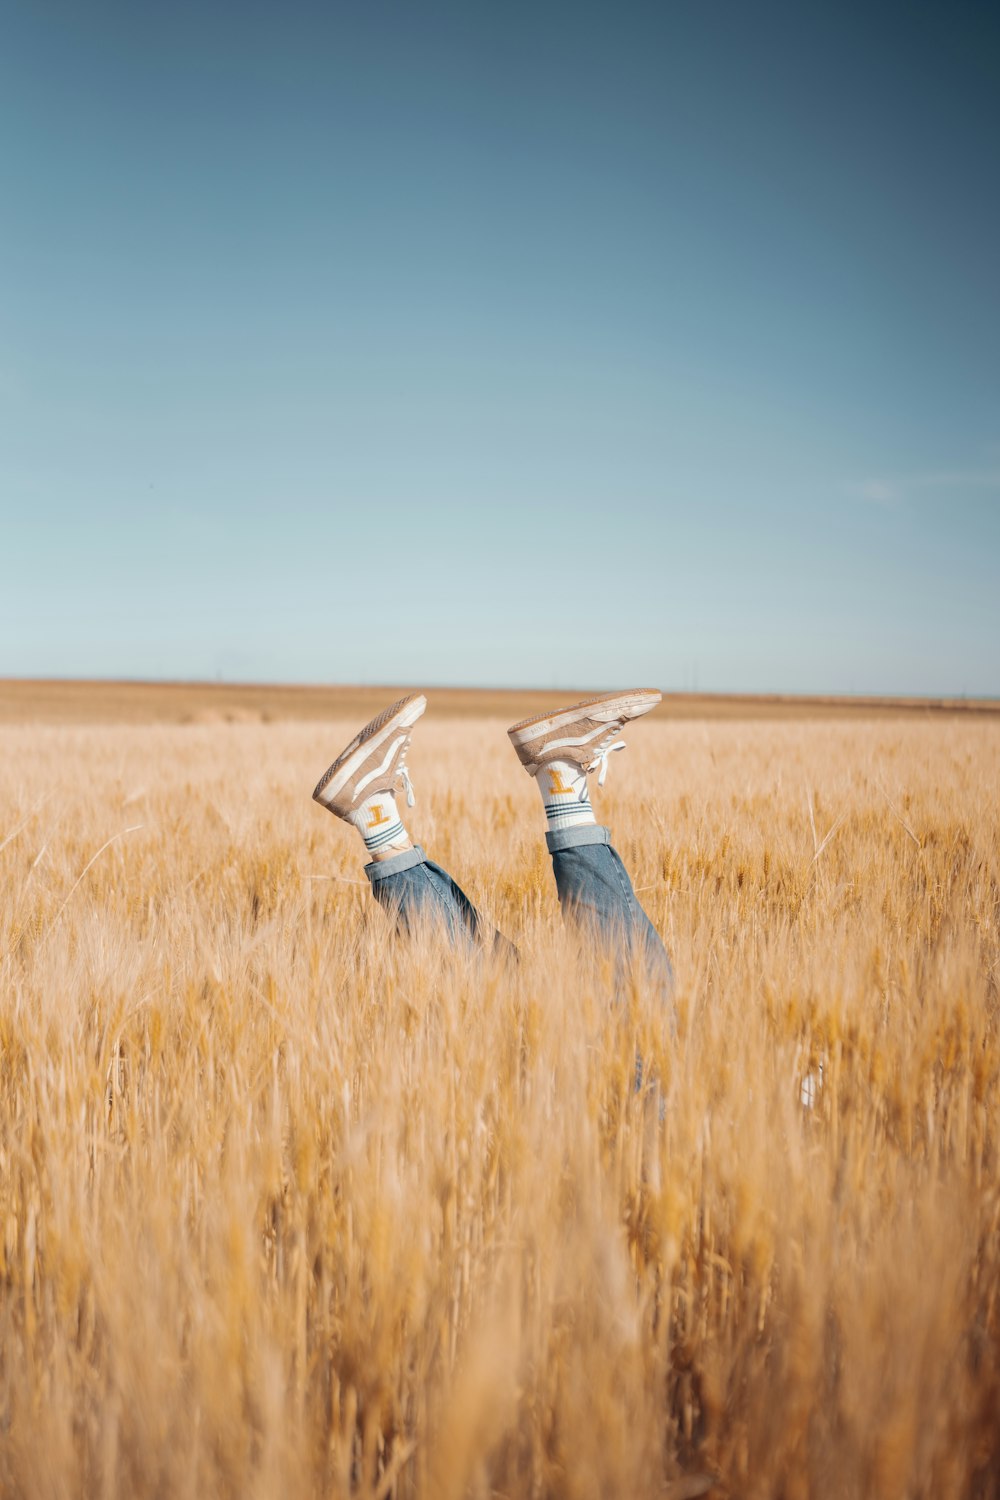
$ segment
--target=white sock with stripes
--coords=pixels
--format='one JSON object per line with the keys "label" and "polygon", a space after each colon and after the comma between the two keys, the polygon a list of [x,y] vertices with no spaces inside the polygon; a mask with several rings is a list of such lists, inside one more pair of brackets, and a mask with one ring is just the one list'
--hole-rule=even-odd
{"label": "white sock with stripes", "polygon": [[382,791],[372,795],[346,816],[348,820],[362,833],[367,850],[373,855],[402,850],[411,847],[411,841],[403,825],[393,791]]}
{"label": "white sock with stripes", "polygon": [[536,778],[545,806],[549,832],[596,822],[588,792],[586,774],[577,766],[566,761],[553,760],[546,763],[538,772]]}

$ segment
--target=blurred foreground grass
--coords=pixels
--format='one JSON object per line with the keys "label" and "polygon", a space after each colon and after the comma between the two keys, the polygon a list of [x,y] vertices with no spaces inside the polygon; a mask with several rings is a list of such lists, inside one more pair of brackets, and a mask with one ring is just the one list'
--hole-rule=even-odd
{"label": "blurred foreground grass", "polygon": [[[358,726],[355,722],[4,726],[0,735],[0,1492],[12,1495],[608,1496],[711,1493],[730,1496],[987,1495],[1000,1494],[1000,1245],[998,977],[1000,725],[993,719],[644,723],[632,729],[597,804],[676,963],[676,1031],[640,982],[615,997],[608,968],[563,932],[542,839],[542,811],[502,732],[514,714],[444,719],[433,700],[409,755],[418,795],[410,830],[523,950],[516,972],[449,953],[433,937],[393,944],[363,882],[360,839],[309,801],[315,779]],[[636,1051],[654,1084],[633,1089]]]}

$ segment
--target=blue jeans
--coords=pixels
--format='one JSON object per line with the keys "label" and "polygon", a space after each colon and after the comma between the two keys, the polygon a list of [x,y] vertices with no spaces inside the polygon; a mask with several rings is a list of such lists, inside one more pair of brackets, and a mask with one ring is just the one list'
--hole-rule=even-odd
{"label": "blue jeans", "polygon": [[[622,959],[641,958],[668,991],[672,984],[672,969],[663,943],[635,895],[628,873],[611,843],[608,829],[587,824],[545,834],[564,917],[577,923],[617,952]],[[417,846],[385,861],[372,862],[365,867],[375,898],[387,910],[399,929],[406,931],[415,922],[429,918],[439,919],[454,942],[464,937],[515,955],[517,950],[502,935],[491,929],[455,881]]]}

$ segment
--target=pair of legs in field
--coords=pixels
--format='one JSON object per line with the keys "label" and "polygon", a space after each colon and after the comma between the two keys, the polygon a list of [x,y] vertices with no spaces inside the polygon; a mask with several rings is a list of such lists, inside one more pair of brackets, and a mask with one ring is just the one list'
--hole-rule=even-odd
{"label": "pair of legs in field", "polygon": [[[637,900],[629,877],[606,828],[596,823],[587,788],[587,776],[596,771],[603,786],[611,754],[625,747],[619,736],[625,722],[649,712],[662,698],[656,690],[633,690],[598,697],[521,722],[508,731],[515,752],[541,791],[548,824],[546,837],[563,914],[588,929],[622,959],[639,958],[665,987],[671,983],[670,963],[660,937]],[[463,940],[510,949],[508,941],[488,925],[455,881],[410,840],[395,800],[396,786],[404,788],[409,806],[414,800],[406,759],[413,728],[427,706],[424,695],[410,695],[393,704],[361,730],[322,777],[313,794],[315,800],[359,829],[371,858],[365,867],[374,895],[402,931],[428,919],[441,923],[455,942]]]}

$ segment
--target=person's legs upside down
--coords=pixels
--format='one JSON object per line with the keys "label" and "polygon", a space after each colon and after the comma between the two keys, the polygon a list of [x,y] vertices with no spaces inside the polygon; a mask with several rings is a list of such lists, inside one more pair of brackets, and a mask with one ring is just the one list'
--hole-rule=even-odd
{"label": "person's legs upside down", "polygon": [[[661,939],[637,899],[627,872],[611,842],[608,828],[597,825],[587,791],[587,774],[599,770],[598,784],[603,786],[610,754],[625,747],[618,737],[624,723],[653,709],[662,695],[648,689],[602,696],[524,721],[507,731],[518,756],[541,790],[549,825],[546,837],[564,917],[588,930],[623,961],[638,957],[667,992],[673,982],[670,964]],[[333,763],[313,791],[314,800],[359,829],[372,860],[365,867],[375,897],[403,932],[428,919],[439,921],[454,942],[464,937],[477,944],[515,954],[517,950],[484,919],[450,875],[411,842],[394,798],[397,783],[405,789],[409,806],[414,799],[405,759],[414,725],[426,708],[426,698],[419,694],[402,698],[367,724]]]}
{"label": "person's legs upside down", "polygon": [[598,771],[598,786],[604,785],[610,755],[626,747],[619,736],[625,722],[647,713],[662,700],[656,690],[633,690],[597,697],[567,708],[524,720],[508,731],[516,753],[541,790],[548,822],[546,838],[564,918],[582,925],[619,954],[621,959],[640,958],[666,992],[672,987],[672,972],[667,952],[649,917],[638,902],[625,866],[611,843],[609,830],[596,823],[587,788],[587,774]]}
{"label": "person's legs upside down", "polygon": [[372,859],[365,867],[375,898],[387,911],[400,931],[408,931],[421,922],[438,920],[454,942],[464,937],[478,944],[516,952],[504,937],[490,927],[449,874],[427,858],[422,848],[414,845],[404,827],[394,796],[397,783],[405,788],[408,806],[414,799],[405,759],[414,725],[426,708],[426,698],[418,693],[397,701],[365,726],[328,769],[313,792],[314,800],[359,829]]}

